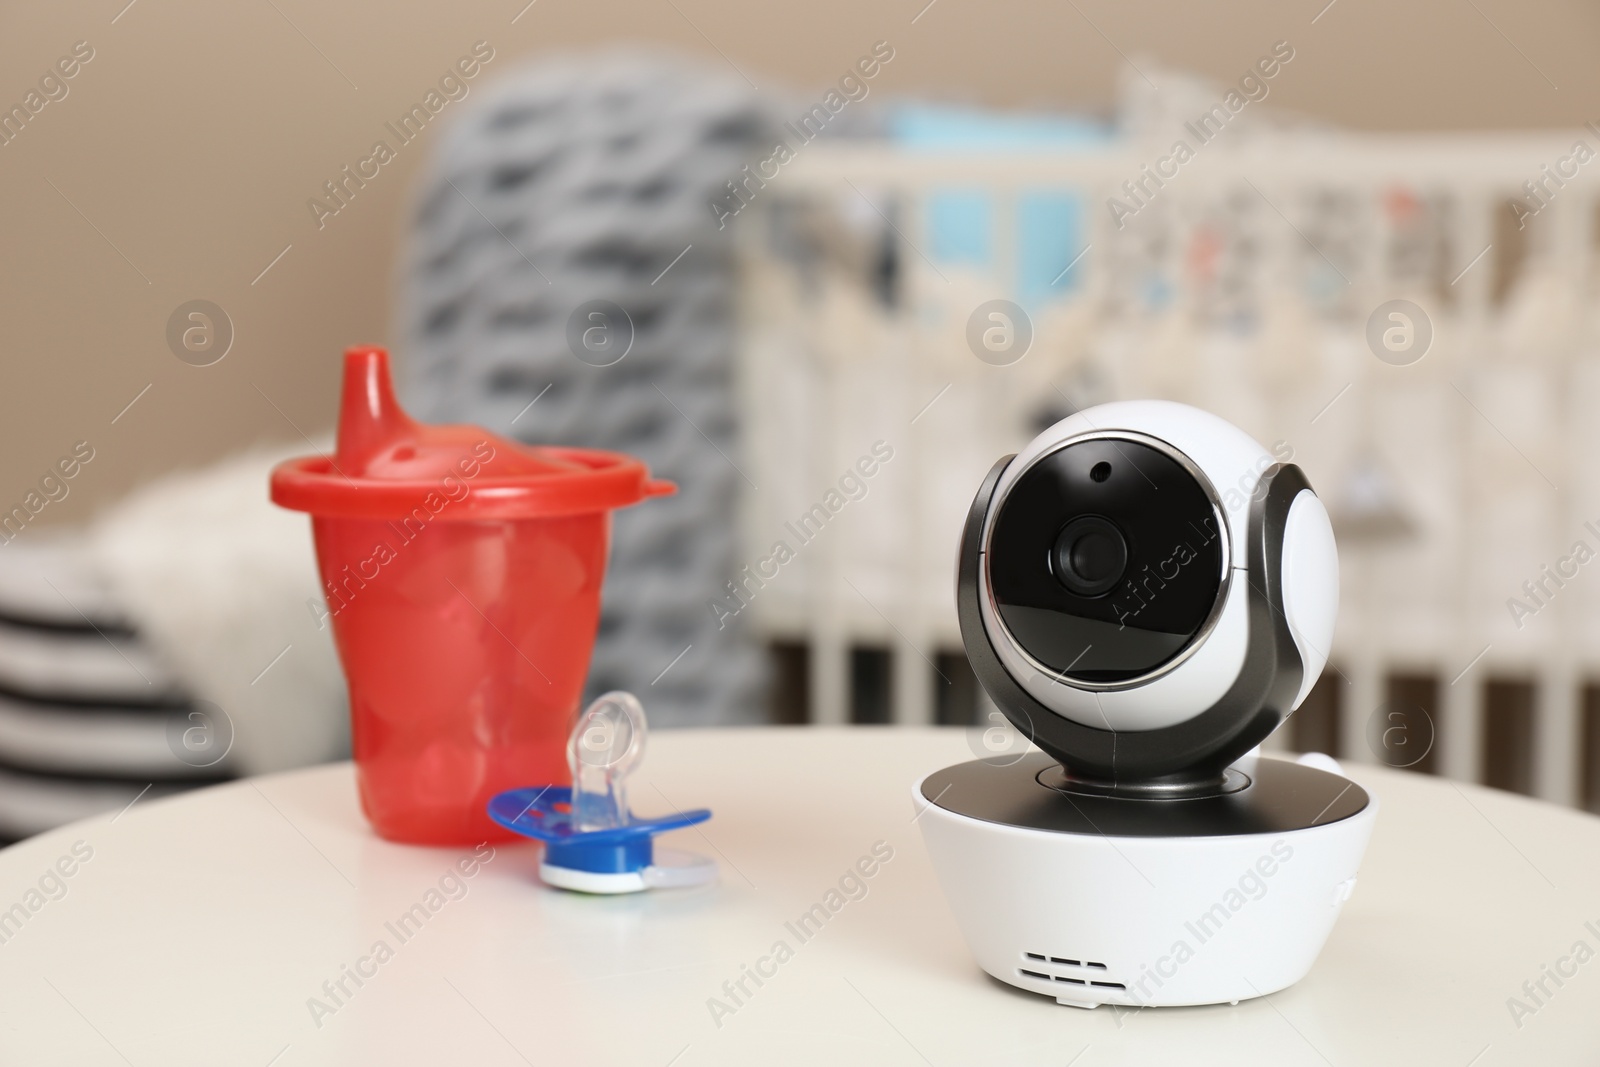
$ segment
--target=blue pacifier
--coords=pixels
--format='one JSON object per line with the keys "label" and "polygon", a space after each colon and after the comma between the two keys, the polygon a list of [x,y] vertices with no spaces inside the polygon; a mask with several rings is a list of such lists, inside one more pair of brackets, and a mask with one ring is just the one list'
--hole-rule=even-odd
{"label": "blue pacifier", "polygon": [[589,893],[613,894],[705,884],[717,876],[716,862],[704,856],[654,848],[654,835],[707,821],[712,812],[698,809],[658,818],[641,819],[630,814],[623,781],[642,761],[647,732],[643,706],[631,693],[616,691],[599,696],[578,718],[569,741],[568,760],[574,785],[519,788],[495,795],[486,811],[497,824],[546,844],[539,875],[550,886]]}

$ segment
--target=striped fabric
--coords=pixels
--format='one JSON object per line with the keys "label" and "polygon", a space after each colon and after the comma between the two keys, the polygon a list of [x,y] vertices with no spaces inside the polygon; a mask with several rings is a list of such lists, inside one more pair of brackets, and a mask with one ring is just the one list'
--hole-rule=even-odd
{"label": "striped fabric", "polygon": [[196,707],[172,673],[128,625],[122,612],[89,566],[86,551],[78,540],[30,530],[27,537],[0,546],[0,842],[8,843],[70,821],[120,809],[142,796],[144,800],[231,778],[227,758],[211,766],[194,766],[207,757],[179,758],[185,731],[205,720],[191,717]]}

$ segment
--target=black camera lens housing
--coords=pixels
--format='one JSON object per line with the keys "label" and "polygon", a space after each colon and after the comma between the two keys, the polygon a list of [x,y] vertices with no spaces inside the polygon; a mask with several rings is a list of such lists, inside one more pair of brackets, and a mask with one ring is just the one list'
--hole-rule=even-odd
{"label": "black camera lens housing", "polygon": [[1132,685],[1177,662],[1203,639],[1221,606],[1227,567],[1226,529],[1215,493],[1190,461],[1169,447],[1145,438],[1100,435],[1076,439],[1033,462],[1003,493],[990,533],[985,563],[994,607],[1013,644],[1047,673],[1090,687]]}
{"label": "black camera lens housing", "polygon": [[1107,594],[1122,580],[1127,568],[1129,552],[1125,537],[1113,522],[1101,515],[1085,515],[1074,519],[1063,528],[1057,538],[1049,558],[1049,565],[1057,580],[1070,591],[1081,597],[1094,598]]}

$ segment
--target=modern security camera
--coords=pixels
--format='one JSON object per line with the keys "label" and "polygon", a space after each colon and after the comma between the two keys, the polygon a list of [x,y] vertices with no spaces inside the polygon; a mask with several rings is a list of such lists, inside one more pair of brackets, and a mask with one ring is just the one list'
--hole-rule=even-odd
{"label": "modern security camera", "polygon": [[1339,601],[1337,550],[1328,514],[1301,470],[1222,419],[1179,403],[1140,401],[1095,406],[1064,419],[994,466],[976,494],[961,540],[957,587],[959,621],[969,660],[988,697],[1038,753],[986,758],[938,771],[917,784],[916,799],[931,855],[980,966],[1002,980],[1076,1004],[1192,1004],[1236,1001],[1286,987],[1309,970],[1354,879],[1376,812],[1376,800],[1344,777],[1295,762],[1248,756],[1305,699],[1326,664]]}
{"label": "modern security camera", "polygon": [[1219,781],[1225,768],[1268,736],[1307,695],[1326,663],[1339,601],[1337,552],[1327,512],[1298,467],[1286,464],[1233,425],[1200,410],[1167,402],[1131,402],[1094,408],[1058,422],[1020,453],[996,464],[974,501],[962,540],[958,584],[961,629],[970,659],[985,689],[1016,727],[1079,778],[1113,791],[1200,790]]}

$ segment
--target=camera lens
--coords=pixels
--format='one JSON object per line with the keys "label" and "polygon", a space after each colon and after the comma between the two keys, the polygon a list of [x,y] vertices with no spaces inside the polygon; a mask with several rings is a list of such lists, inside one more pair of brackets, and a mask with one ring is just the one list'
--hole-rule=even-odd
{"label": "camera lens", "polygon": [[1127,543],[1118,527],[1102,515],[1078,516],[1059,532],[1051,553],[1050,566],[1057,580],[1071,592],[1081,597],[1100,597],[1117,585],[1126,571],[1129,555]]}

